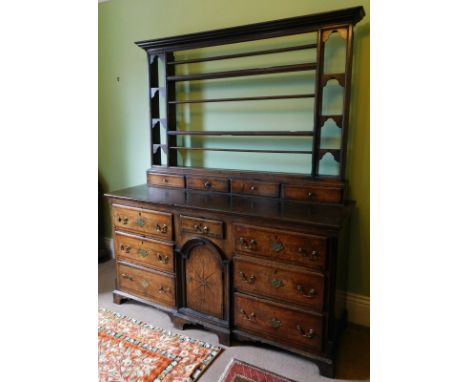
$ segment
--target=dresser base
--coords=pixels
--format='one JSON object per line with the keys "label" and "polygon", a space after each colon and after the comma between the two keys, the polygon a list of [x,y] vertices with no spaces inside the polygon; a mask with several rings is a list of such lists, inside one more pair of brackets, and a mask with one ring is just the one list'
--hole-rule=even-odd
{"label": "dresser base", "polygon": [[318,366],[320,375],[330,378],[334,378],[335,374],[335,363],[333,359],[329,358],[323,357],[299,350],[300,349],[292,347],[285,345],[280,344],[277,342],[273,341],[248,333],[238,330],[233,330],[232,332],[234,339],[244,342],[254,342],[261,343],[272,346],[272,347],[282,349],[306,358],[311,361]]}

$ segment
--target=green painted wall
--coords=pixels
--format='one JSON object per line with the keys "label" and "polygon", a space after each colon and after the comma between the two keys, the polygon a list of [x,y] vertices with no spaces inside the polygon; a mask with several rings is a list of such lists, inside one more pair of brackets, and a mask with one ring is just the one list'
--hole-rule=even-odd
{"label": "green painted wall", "polygon": [[[350,196],[357,204],[351,227],[350,260],[348,288],[355,293],[369,295],[369,75],[369,48],[370,44],[369,29],[369,1],[343,1],[333,0],[318,2],[307,0],[292,0],[288,2],[281,0],[170,0],[110,0],[99,5],[99,177],[105,191],[109,191],[145,183],[145,172],[150,166],[148,107],[146,53],[133,43],[136,41],[284,18],[360,5],[365,7],[367,16],[355,29],[355,51],[349,145],[348,170],[350,182]],[[106,234],[110,236],[110,221],[106,219]]]}

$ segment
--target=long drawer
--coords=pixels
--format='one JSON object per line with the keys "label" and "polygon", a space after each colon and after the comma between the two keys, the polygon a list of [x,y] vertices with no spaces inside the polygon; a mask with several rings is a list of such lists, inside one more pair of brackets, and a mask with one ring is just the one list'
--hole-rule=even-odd
{"label": "long drawer", "polygon": [[118,205],[114,205],[112,209],[112,215],[113,223],[116,229],[128,230],[139,233],[153,235],[168,240],[172,240],[172,215],[169,213],[160,212],[138,208],[124,206]]}
{"label": "long drawer", "polygon": [[115,255],[118,260],[122,259],[131,262],[156,269],[168,272],[174,272],[174,265],[173,246],[169,244],[164,243],[154,240],[145,238],[141,238],[119,232],[116,232],[114,237],[115,243]]}
{"label": "long drawer", "polygon": [[234,287],[239,291],[304,305],[318,311],[322,311],[323,307],[324,293],[324,277],[321,273],[295,271],[270,262],[266,264],[254,259],[243,257],[234,259]]}
{"label": "long drawer", "polygon": [[308,350],[319,350],[321,346],[323,319],[322,315],[316,315],[289,308],[260,299],[236,293],[234,300],[235,307],[234,322],[236,327],[247,332],[272,339],[288,345],[299,346]]}
{"label": "long drawer", "polygon": [[147,271],[135,268],[118,262],[116,266],[117,271],[118,285],[120,290],[148,299],[157,303],[171,307],[175,307],[175,281],[174,276],[166,274]]}
{"label": "long drawer", "polygon": [[273,259],[306,266],[321,270],[325,269],[326,259],[326,238],[319,236],[303,234],[285,231],[238,224],[234,224],[234,233],[235,247],[236,251],[258,256],[267,257]]}

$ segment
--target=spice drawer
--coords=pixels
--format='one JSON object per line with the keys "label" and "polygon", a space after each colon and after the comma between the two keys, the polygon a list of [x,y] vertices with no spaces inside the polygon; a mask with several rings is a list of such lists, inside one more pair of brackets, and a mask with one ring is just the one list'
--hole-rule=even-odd
{"label": "spice drawer", "polygon": [[323,308],[324,276],[318,273],[294,271],[273,263],[268,264],[244,257],[240,258],[236,257],[234,261],[234,287],[239,291],[303,305],[320,312]]}
{"label": "spice drawer", "polygon": [[146,238],[141,238],[119,232],[115,232],[114,241],[115,239],[115,255],[118,260],[123,260],[135,263],[141,265],[168,272],[174,272],[174,266],[173,245]]}
{"label": "spice drawer", "polygon": [[214,191],[219,192],[229,192],[229,180],[225,178],[203,177],[205,178],[197,177],[187,177],[187,188],[191,189],[202,190]]}
{"label": "spice drawer", "polygon": [[143,234],[147,234],[157,236],[168,240],[172,240],[172,215],[168,213],[160,212],[149,210],[118,205],[113,205],[112,212],[112,216],[113,224],[116,229],[127,230]]}
{"label": "spice drawer", "polygon": [[343,193],[342,188],[324,187],[309,187],[305,186],[285,185],[284,188],[284,198],[290,200],[295,200],[308,201],[330,203],[338,203],[342,202]]}
{"label": "spice drawer", "polygon": [[152,272],[135,268],[118,262],[116,266],[118,285],[120,290],[131,293],[163,305],[171,307],[175,307],[175,280],[174,276],[167,274]]}
{"label": "spice drawer", "polygon": [[298,345],[308,350],[319,350],[321,346],[323,316],[291,308],[265,300],[236,293],[234,299],[234,323],[237,328],[265,337],[276,340],[287,345]]}
{"label": "spice drawer", "polygon": [[268,257],[268,258],[295,264],[307,266],[314,269],[323,270],[326,264],[326,260],[327,242],[325,237],[291,232],[285,230],[281,230],[257,227],[247,225],[235,224],[234,229],[235,250],[256,256]]}
{"label": "spice drawer", "polygon": [[159,174],[148,174],[147,176],[148,184],[154,185],[161,186],[169,187],[184,188],[185,186],[184,176],[173,175]]}
{"label": "spice drawer", "polygon": [[256,195],[261,196],[275,197],[279,197],[279,183],[256,181],[244,179],[233,179],[231,182],[231,188],[233,193],[240,194]]}

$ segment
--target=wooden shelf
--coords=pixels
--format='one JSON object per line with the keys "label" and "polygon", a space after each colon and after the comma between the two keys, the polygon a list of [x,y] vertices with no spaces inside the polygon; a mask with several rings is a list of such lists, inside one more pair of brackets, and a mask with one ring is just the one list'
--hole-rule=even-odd
{"label": "wooden shelf", "polygon": [[315,134],[311,131],[168,131],[167,133],[168,135],[183,136],[312,136]]}
{"label": "wooden shelf", "polygon": [[243,149],[235,149],[219,148],[197,147],[187,147],[175,146],[170,148],[171,150],[204,151],[213,151],[234,152],[238,152],[261,153],[273,153],[294,154],[312,154],[312,151],[302,151],[280,150],[265,150]]}
{"label": "wooden shelf", "polygon": [[261,68],[243,69],[239,70],[205,73],[186,75],[181,75],[167,76],[167,81],[183,81],[202,80],[223,78],[240,77],[244,76],[261,75],[277,73],[293,72],[315,70],[317,65],[316,63],[304,63],[298,64],[277,66]]}
{"label": "wooden shelf", "polygon": [[285,95],[267,96],[241,97],[229,98],[209,99],[187,100],[182,100],[168,101],[169,104],[192,104],[198,103],[221,102],[234,102],[245,101],[266,100],[289,99],[312,98],[316,96],[312,93],[308,93],[306,94]]}
{"label": "wooden shelf", "polygon": [[318,44],[307,44],[305,45],[301,45],[289,47],[263,50],[233,54],[213,56],[209,57],[192,59],[172,61],[167,63],[169,65],[173,65],[188,64],[202,62],[221,60],[232,59],[252,56],[279,53],[310,49],[316,48]]}

